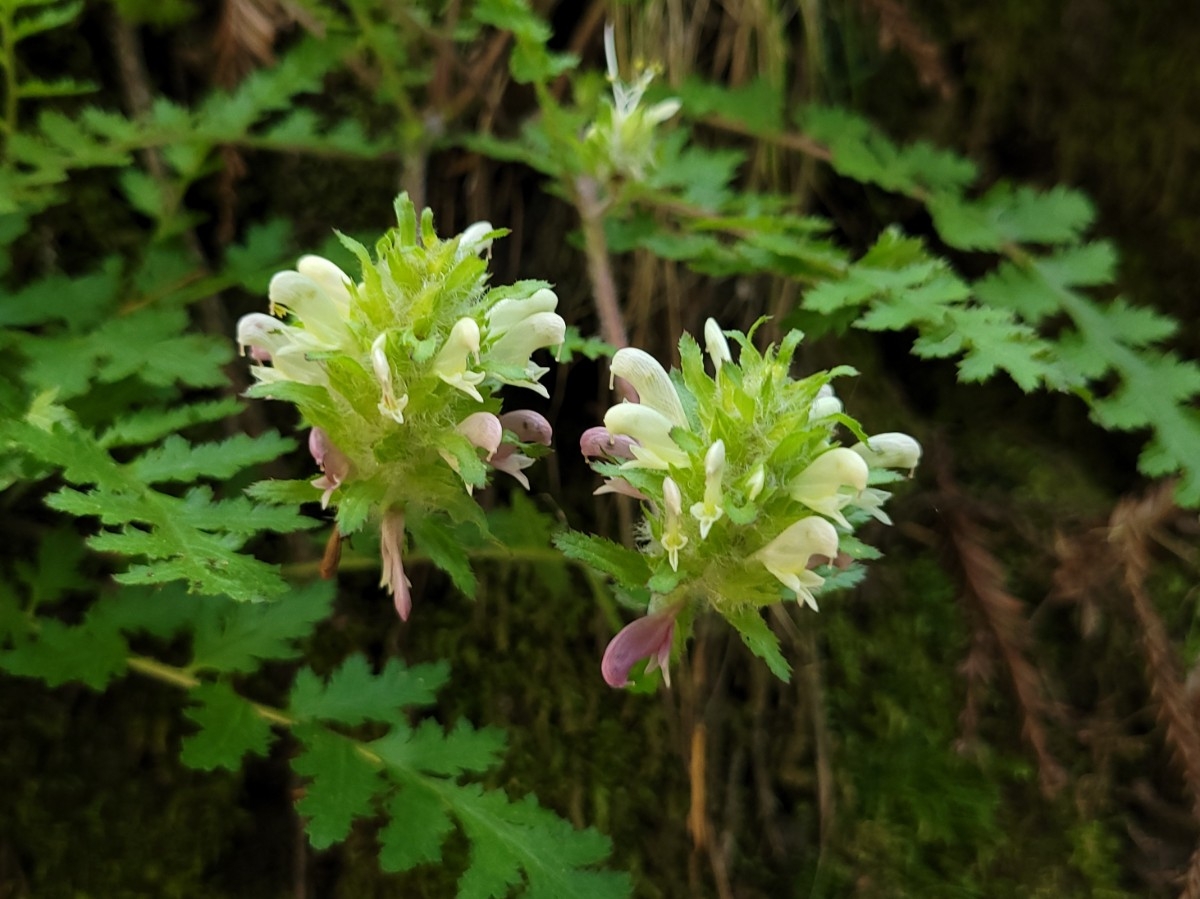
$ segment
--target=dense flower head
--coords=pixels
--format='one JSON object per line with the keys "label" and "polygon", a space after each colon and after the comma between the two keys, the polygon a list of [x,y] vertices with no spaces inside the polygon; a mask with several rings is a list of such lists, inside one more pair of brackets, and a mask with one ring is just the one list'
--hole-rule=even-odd
{"label": "dense flower head", "polygon": [[540,414],[527,410],[503,413],[496,390],[509,384],[547,395],[539,379],[549,370],[533,360],[535,352],[562,343],[566,326],[556,312],[557,297],[546,283],[530,281],[489,289],[486,256],[494,239],[505,234],[485,222],[473,224],[457,237],[438,238],[428,209],[420,218],[406,195],[396,199],[398,225],[377,242],[373,254],[359,243],[338,235],[362,266],[357,281],[328,260],[314,256],[301,257],[295,270],[277,273],[269,282],[269,314],[253,313],[239,320],[236,339],[252,360],[255,379],[250,395],[292,401],[311,428],[309,448],[323,475],[312,482],[313,498],[337,505],[340,532],[350,534],[372,518],[382,524],[384,584],[392,590],[402,617],[407,617],[410,601],[401,563],[406,510],[417,508],[461,520],[476,515],[470,491],[485,485],[491,471],[501,469],[528,487],[524,471],[550,444],[550,426]]}
{"label": "dense flower head", "polygon": [[[789,370],[802,334],[793,331],[778,346],[759,353],[746,334],[724,331],[710,319],[703,332],[712,375],[697,341],[685,334],[680,343],[681,370],[670,374],[652,357],[637,348],[621,349],[612,357],[611,372],[634,387],[639,402],[621,402],[606,411],[603,427],[588,430],[580,446],[606,481],[598,492],[621,492],[644,500],[641,550],[649,565],[649,582],[625,586],[649,596],[650,623],[621,633],[605,660],[604,675],[610,684],[624,685],[631,665],[643,657],[665,672],[670,639],[680,646],[696,615],[709,608],[728,619],[757,653],[773,661],[773,643],[757,615],[761,607],[789,598],[817,610],[817,597],[831,574],[874,552],[852,535],[856,525],[872,517],[890,523],[881,506],[890,494],[875,486],[901,477],[893,469],[912,470],[920,458],[920,445],[906,434],[890,433],[870,437],[844,412],[830,384],[837,377],[855,373],[846,366],[795,380]],[[637,639],[651,633],[645,653]],[[730,339],[741,348],[735,361]],[[787,671],[780,658],[776,670]]]}

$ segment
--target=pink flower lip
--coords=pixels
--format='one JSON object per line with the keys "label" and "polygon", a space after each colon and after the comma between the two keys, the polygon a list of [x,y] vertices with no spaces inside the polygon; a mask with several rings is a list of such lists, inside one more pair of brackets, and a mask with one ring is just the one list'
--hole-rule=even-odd
{"label": "pink flower lip", "polygon": [[587,429],[581,437],[580,442],[581,453],[586,458],[604,458],[626,460],[635,458],[631,447],[638,445],[636,440],[626,435],[614,435],[606,427],[599,426]]}
{"label": "pink flower lip", "polygon": [[532,410],[515,410],[500,415],[499,419],[504,429],[510,431],[523,443],[537,443],[547,446],[551,444],[553,430],[547,419],[539,413]]}
{"label": "pink flower lip", "polygon": [[332,494],[345,480],[350,474],[351,464],[349,458],[330,441],[323,428],[315,427],[310,430],[308,444],[311,455],[323,473],[322,477],[311,482],[313,486],[323,491],[322,500],[322,508],[327,508]]}
{"label": "pink flower lip", "polygon": [[647,673],[661,668],[665,683],[670,687],[669,662],[674,635],[676,618],[684,605],[680,603],[671,607],[638,619],[625,626],[609,643],[602,660],[601,669],[605,681],[612,687],[624,687],[629,685],[628,675],[633,666],[643,658],[648,658]]}
{"label": "pink flower lip", "polygon": [[405,574],[403,565],[404,525],[404,511],[399,509],[390,509],[384,516],[381,527],[381,550],[382,572],[380,586],[391,590],[398,615],[404,621],[408,620],[412,607],[411,584]]}

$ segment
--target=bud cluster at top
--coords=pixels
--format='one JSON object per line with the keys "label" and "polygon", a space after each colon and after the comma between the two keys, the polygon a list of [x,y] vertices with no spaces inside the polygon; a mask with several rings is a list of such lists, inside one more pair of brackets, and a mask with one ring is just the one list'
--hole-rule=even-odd
{"label": "bud cluster at top", "polygon": [[525,410],[502,414],[496,389],[508,384],[548,395],[539,378],[548,370],[530,358],[536,350],[561,344],[566,326],[556,311],[557,297],[545,283],[530,281],[489,289],[486,258],[493,239],[506,233],[483,221],[448,239],[437,238],[429,209],[418,219],[414,206],[403,194],[396,202],[398,225],[377,242],[373,256],[354,240],[338,235],[361,263],[362,278],[356,282],[326,258],[303,256],[295,270],[275,274],[269,286],[270,314],[254,313],[239,320],[237,340],[253,359],[256,384],[249,393],[293,402],[311,427],[309,448],[323,475],[312,483],[324,503],[337,502],[341,533],[355,532],[371,514],[381,522],[385,585],[392,589],[402,616],[407,617],[410,601],[401,564],[405,512],[417,506],[463,518],[471,489],[484,486],[491,468],[505,471],[528,487],[523,471],[550,442],[550,426],[541,415]]}
{"label": "bud cluster at top", "polygon": [[632,82],[625,82],[621,78],[618,66],[613,25],[609,24],[605,30],[605,50],[608,80],[612,89],[612,100],[602,105],[595,120],[586,133],[584,143],[585,163],[590,174],[604,182],[618,176],[640,181],[647,177],[655,165],[658,152],[658,126],[673,117],[681,107],[680,100],[672,98],[648,105],[643,102],[644,95],[656,75],[654,68],[640,68]]}
{"label": "bud cluster at top", "polygon": [[[746,613],[789,596],[817,609],[816,595],[827,578],[821,568],[841,556],[860,557],[870,551],[851,536],[855,523],[870,517],[889,523],[881,506],[890,494],[872,485],[899,477],[888,469],[913,469],[920,458],[920,445],[906,434],[880,434],[868,439],[856,421],[845,414],[829,383],[836,376],[854,373],[845,367],[795,380],[788,371],[802,335],[797,331],[761,354],[741,332],[725,332],[710,318],[704,337],[714,374],[707,374],[703,351],[686,333],[680,341],[681,369],[673,379],[653,357],[629,347],[615,353],[610,370],[635,388],[640,402],[623,402],[607,410],[603,426],[585,432],[580,446],[606,480],[598,492],[626,493],[643,501],[641,548],[651,565],[649,614],[625,628],[610,644],[602,666],[606,679],[615,686],[626,684],[631,666],[644,657],[666,673],[672,642],[681,642],[696,612],[711,608],[737,625]],[[859,439],[852,447],[840,446],[839,436],[848,433]],[[741,347],[735,363],[727,336]]]}

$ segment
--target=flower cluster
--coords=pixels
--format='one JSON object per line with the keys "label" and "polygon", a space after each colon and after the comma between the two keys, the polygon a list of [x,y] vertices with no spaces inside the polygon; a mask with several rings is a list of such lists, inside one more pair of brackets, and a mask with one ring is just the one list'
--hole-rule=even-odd
{"label": "flower cluster", "polygon": [[[840,567],[872,551],[852,536],[854,525],[870,516],[890,524],[881,506],[890,494],[874,486],[900,477],[893,469],[912,471],[920,459],[920,445],[907,434],[889,433],[867,438],[833,393],[830,380],[853,371],[844,367],[795,381],[788,371],[801,335],[794,331],[778,347],[759,354],[745,334],[727,332],[741,348],[735,363],[725,332],[710,318],[703,333],[714,374],[709,376],[699,344],[686,334],[680,342],[681,370],[674,380],[653,357],[634,347],[617,351],[610,370],[635,388],[640,402],[624,402],[607,410],[603,426],[584,433],[580,447],[606,481],[598,491],[628,494],[643,501],[641,549],[650,567],[649,584],[626,586],[649,590],[648,614],[624,628],[609,644],[601,666],[605,678],[613,687],[627,685],[634,664],[648,658],[648,672],[660,667],[669,684],[668,664],[673,645],[681,645],[696,614],[708,607],[725,617],[778,672],[788,670],[757,611],[787,595],[817,610],[817,596],[835,560]],[[838,444],[839,428],[859,437],[849,448]]]}
{"label": "flower cluster", "polygon": [[642,69],[634,81],[628,83],[621,80],[617,62],[614,31],[611,24],[605,28],[605,49],[608,79],[612,88],[612,102],[603,105],[586,135],[584,147],[591,173],[603,182],[617,175],[643,181],[654,166],[658,140],[655,131],[656,127],[673,117],[681,107],[680,100],[671,98],[648,106],[642,104],[643,96],[656,75],[654,69]]}
{"label": "flower cluster", "polygon": [[533,352],[562,343],[566,325],[556,312],[557,296],[544,283],[532,281],[488,289],[486,256],[494,239],[505,234],[483,221],[446,240],[437,238],[428,209],[419,221],[413,204],[403,194],[395,203],[399,225],[377,243],[374,258],[360,243],[341,238],[362,264],[362,280],[356,282],[326,258],[305,255],[294,270],[276,273],[269,285],[270,313],[245,315],[237,326],[237,341],[255,363],[251,394],[294,402],[310,426],[309,449],[322,475],[312,482],[323,504],[337,503],[340,533],[351,534],[373,516],[381,524],[382,585],[392,592],[399,615],[406,619],[411,609],[410,585],[402,567],[406,514],[416,509],[461,520],[479,516],[469,493],[486,484],[490,469],[507,472],[528,488],[524,471],[550,443],[552,429],[544,417],[528,409],[503,413],[495,391],[503,385],[520,386],[548,396],[539,379],[549,370],[531,359]]}

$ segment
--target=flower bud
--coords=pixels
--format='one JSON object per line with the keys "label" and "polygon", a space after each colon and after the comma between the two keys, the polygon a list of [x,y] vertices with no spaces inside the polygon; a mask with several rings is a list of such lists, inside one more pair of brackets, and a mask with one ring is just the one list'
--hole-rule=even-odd
{"label": "flower bud", "polygon": [[728,342],[717,321],[710,317],[704,324],[704,333],[706,349],[713,362],[715,370],[719,372],[723,363],[733,361]]}
{"label": "flower bud", "polygon": [[919,463],[922,453],[921,445],[913,437],[902,433],[890,432],[871,436],[866,443],[858,443],[850,449],[862,457],[870,467],[884,468],[907,469],[911,473]]}

